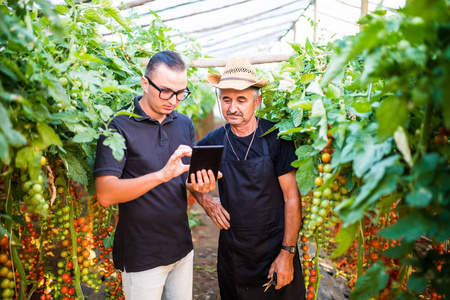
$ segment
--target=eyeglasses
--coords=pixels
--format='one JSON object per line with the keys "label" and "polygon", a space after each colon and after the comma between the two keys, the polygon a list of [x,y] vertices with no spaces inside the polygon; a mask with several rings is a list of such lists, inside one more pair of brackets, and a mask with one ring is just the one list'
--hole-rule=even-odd
{"label": "eyeglasses", "polygon": [[181,101],[185,99],[189,96],[191,92],[187,86],[185,90],[175,92],[169,89],[161,89],[157,86],[146,76],[144,76],[148,81],[155,89],[159,91],[159,95],[160,99],[164,100],[168,100],[172,98],[173,95],[176,95],[176,100]]}

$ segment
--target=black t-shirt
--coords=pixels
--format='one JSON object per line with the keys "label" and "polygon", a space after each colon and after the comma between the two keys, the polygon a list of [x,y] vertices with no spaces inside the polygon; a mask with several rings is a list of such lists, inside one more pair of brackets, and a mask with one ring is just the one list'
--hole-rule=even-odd
{"label": "black t-shirt", "polygon": [[[187,199],[185,183],[187,172],[167,182],[159,185],[135,200],[119,204],[119,221],[115,232],[113,254],[114,264],[117,269],[136,272],[174,263],[185,256],[193,249],[191,233],[186,212],[187,208]],[[124,158],[119,162],[113,157],[111,149],[103,144],[104,137],[100,138],[97,145],[97,153],[94,170],[94,178],[107,175],[116,176],[121,179],[138,177],[143,175],[161,170],[174,152],[181,144],[192,146],[196,143],[195,131],[192,121],[186,116],[175,111],[169,114],[161,124],[157,121],[148,117],[139,105],[140,97],[136,97],[134,101],[135,106],[134,113],[143,117],[131,117],[123,115],[116,117],[110,124],[110,128],[115,130],[125,138],[126,146]],[[183,158],[184,163],[189,163],[189,158]]]}
{"label": "black t-shirt", "polygon": [[[266,139],[269,150],[269,154],[274,164],[276,173],[278,177],[296,169],[290,164],[297,159],[295,152],[295,147],[294,143],[277,137],[279,130],[275,130],[262,137],[259,133],[260,131],[257,131],[253,142],[248,154],[247,159],[250,159],[262,156],[264,153],[262,139]],[[230,125],[228,123],[226,127],[232,148],[228,142],[225,160],[237,160],[236,156],[232,149],[235,151],[240,160],[244,160],[247,151],[253,136],[253,133],[245,137],[236,136],[230,129]],[[225,130],[223,126],[211,132],[205,137],[198,142],[198,145],[223,145],[224,139],[227,141],[225,134]],[[258,125],[262,130],[265,133],[274,126],[274,123],[261,118]]]}

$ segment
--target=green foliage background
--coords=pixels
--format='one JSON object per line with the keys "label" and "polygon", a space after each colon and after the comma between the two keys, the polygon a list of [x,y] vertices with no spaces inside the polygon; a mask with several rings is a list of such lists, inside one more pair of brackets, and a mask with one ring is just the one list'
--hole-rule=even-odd
{"label": "green foliage background", "polygon": [[[366,216],[374,221],[395,202],[400,222],[381,231],[383,237],[401,240],[401,244],[383,255],[401,260],[401,272],[409,278],[406,292],[401,290],[401,281],[392,291],[392,297],[398,299],[415,299],[429,284],[443,295],[449,295],[450,275],[448,254],[441,256],[431,250],[424,254],[418,253],[414,246],[417,239],[424,236],[436,242],[449,239],[450,200],[448,179],[450,175],[448,143],[436,143],[434,138],[450,128],[450,9],[448,0],[412,0],[395,15],[387,17],[383,11],[368,15],[360,21],[365,29],[360,33],[321,48],[308,42],[304,46],[292,44],[296,54],[281,66],[280,73],[272,74],[274,79],[264,90],[262,116],[275,122],[282,138],[293,140],[297,148],[298,185],[303,195],[315,188],[314,181],[320,153],[327,143],[329,133],[333,136],[332,175],[320,189],[327,187],[339,172],[345,172],[353,179],[346,184],[352,195],[344,199],[335,210],[344,223],[337,240],[355,240]],[[19,169],[26,170],[32,181],[38,178],[42,154],[51,162],[62,160],[65,171],[57,174],[56,184],[67,187],[68,178],[92,187],[91,173],[97,138],[103,133],[118,159],[122,156],[124,144],[121,137],[107,128],[116,110],[129,103],[139,91],[143,68],[140,58],[151,56],[154,52],[167,49],[179,50],[166,35],[169,30],[157,15],[149,29],[144,29],[121,16],[109,0],[94,1],[89,5],[66,0],[66,5],[59,5],[54,9],[46,0],[28,1],[1,1],[0,12],[0,165],[5,165],[1,175],[6,188]],[[363,276],[361,272],[352,299],[368,299],[377,294],[386,283],[386,266],[376,262]],[[204,117],[214,105],[214,97],[199,83],[190,83],[195,96],[180,109],[194,119]],[[181,52],[187,61],[202,56],[199,46],[186,37],[191,46]],[[7,204],[1,207],[3,216],[8,216],[1,228],[10,234],[12,223],[12,206]],[[110,29],[116,38],[104,42],[98,30],[100,23]],[[442,271],[438,272],[432,263],[437,259],[445,261]],[[349,244],[342,242],[335,252],[335,256],[344,253]],[[195,69],[189,69],[190,82],[196,82]],[[7,194],[8,204],[13,198]]]}
{"label": "green foliage background", "polygon": [[[273,74],[276,81],[266,88],[263,116],[275,122],[282,138],[291,139],[296,143],[298,159],[294,164],[299,168],[297,176],[300,191],[304,194],[313,189],[324,190],[339,172],[350,174],[352,179],[347,184],[352,196],[344,198],[334,210],[343,221],[343,228],[336,239],[343,241],[334,253],[335,257],[344,253],[352,241],[362,234],[361,228],[366,215],[377,225],[377,218],[395,203],[400,219],[397,224],[386,228],[379,233],[382,237],[401,240],[401,245],[381,254],[401,261],[401,274],[409,278],[406,292],[401,290],[401,281],[391,292],[392,299],[415,299],[430,284],[440,294],[449,295],[450,275],[448,254],[438,256],[436,251],[428,251],[424,256],[414,248],[417,238],[426,237],[436,242],[444,242],[450,237],[450,230],[446,220],[450,218],[449,149],[447,140],[438,144],[435,139],[450,128],[450,12],[449,1],[410,0],[397,14],[387,17],[382,10],[366,16],[360,22],[365,29],[355,36],[345,38],[325,47],[318,47],[307,42],[305,46],[291,45],[298,53],[284,63],[279,74]],[[350,299],[371,299],[387,284],[386,267],[382,264],[375,264],[363,275],[358,269],[358,281]],[[333,175],[318,189],[314,184],[321,152],[328,140],[327,133],[333,134],[332,146],[335,150],[332,156]],[[437,271],[433,262],[438,258],[444,263],[441,273]]]}

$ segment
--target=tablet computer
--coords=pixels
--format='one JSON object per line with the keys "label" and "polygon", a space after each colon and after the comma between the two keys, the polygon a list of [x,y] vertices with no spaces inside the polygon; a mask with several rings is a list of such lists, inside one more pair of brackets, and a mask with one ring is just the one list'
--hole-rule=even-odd
{"label": "tablet computer", "polygon": [[191,159],[189,171],[188,176],[188,183],[190,183],[190,174],[195,173],[200,170],[212,170],[214,174],[216,179],[217,179],[219,169],[222,157],[223,149],[223,145],[210,145],[206,146],[193,146],[192,149],[193,149]]}

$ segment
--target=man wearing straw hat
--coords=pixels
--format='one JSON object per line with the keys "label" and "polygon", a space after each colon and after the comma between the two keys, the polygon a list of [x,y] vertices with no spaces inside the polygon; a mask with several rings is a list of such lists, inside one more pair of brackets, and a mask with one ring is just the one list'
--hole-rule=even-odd
{"label": "man wearing straw hat", "polygon": [[301,222],[301,210],[300,195],[296,180],[296,169],[290,165],[296,159],[294,143],[277,138],[278,130],[265,134],[275,124],[254,115],[262,100],[258,90],[267,84],[268,80],[264,77],[258,80],[255,68],[245,59],[232,59],[225,67],[222,75],[208,74],[206,79],[211,85],[219,90],[219,99],[222,114],[229,123],[209,133],[206,137],[199,141],[198,145],[224,145],[224,152],[220,170],[224,176],[218,181],[220,200],[213,198],[206,193],[196,199],[220,229],[218,257],[218,275],[221,298],[233,300],[240,299],[305,299],[305,290],[297,247],[298,234]]}

